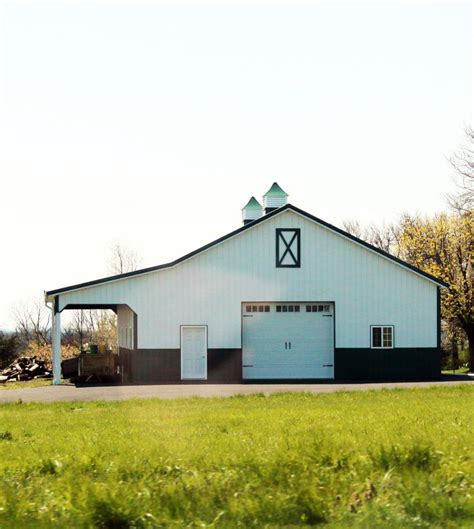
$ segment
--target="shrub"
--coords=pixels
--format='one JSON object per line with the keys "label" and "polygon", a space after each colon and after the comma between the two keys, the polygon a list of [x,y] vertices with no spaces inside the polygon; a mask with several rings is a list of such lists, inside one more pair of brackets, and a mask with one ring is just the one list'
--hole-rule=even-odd
{"label": "shrub", "polygon": [[[26,356],[30,357],[34,356],[39,359],[45,361],[50,368],[52,365],[52,345],[44,345],[40,346],[31,342],[27,347],[23,354]],[[62,360],[75,357],[79,354],[79,349],[71,345],[63,345],[61,348],[61,354]]]}
{"label": "shrub", "polygon": [[16,333],[11,333],[7,334],[1,331],[0,332],[0,368],[3,368],[10,364],[18,353],[18,341]]}

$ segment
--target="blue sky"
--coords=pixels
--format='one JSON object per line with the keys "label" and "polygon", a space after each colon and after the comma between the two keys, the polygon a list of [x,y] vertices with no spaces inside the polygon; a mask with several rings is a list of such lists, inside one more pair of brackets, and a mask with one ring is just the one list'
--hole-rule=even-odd
{"label": "blue sky", "polygon": [[470,3],[319,3],[209,4],[33,2],[0,4],[0,154],[2,251],[0,289],[0,328],[11,325],[11,306],[19,301],[41,297],[42,291],[106,275],[106,262],[109,246],[117,241],[138,251],[145,266],[169,261],[240,226],[240,209],[252,194],[259,199],[275,180],[290,194],[290,202],[339,226],[345,218],[378,223],[391,221],[404,211],[430,214],[445,208],[444,194],[453,189],[446,157],[461,145],[463,126],[472,119],[472,16]]}

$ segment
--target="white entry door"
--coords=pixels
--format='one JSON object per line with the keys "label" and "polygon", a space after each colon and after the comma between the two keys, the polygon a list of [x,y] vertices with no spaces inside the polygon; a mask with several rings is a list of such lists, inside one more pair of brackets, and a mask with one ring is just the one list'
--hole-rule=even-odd
{"label": "white entry door", "polygon": [[207,379],[207,326],[193,326],[181,326],[181,379]]}
{"label": "white entry door", "polygon": [[332,302],[288,302],[286,303],[244,303],[242,316],[243,324],[243,379],[313,379],[320,378],[329,379],[334,377],[334,310]]}

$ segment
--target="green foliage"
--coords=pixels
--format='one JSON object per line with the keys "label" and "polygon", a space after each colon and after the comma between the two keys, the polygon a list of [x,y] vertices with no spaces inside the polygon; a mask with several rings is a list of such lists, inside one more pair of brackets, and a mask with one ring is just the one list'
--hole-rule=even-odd
{"label": "green foliage", "polygon": [[6,367],[15,357],[18,353],[18,341],[16,333],[5,333],[0,330],[0,368]]}
{"label": "green foliage", "polygon": [[445,348],[442,348],[441,364],[442,370],[453,371],[453,369],[460,373],[465,373],[469,372],[469,350],[467,349],[456,350],[454,355],[453,351]]}
{"label": "green foliage", "polygon": [[119,402],[85,402],[42,404],[8,404],[0,407],[0,425],[12,438],[0,444],[0,527],[137,528],[230,528],[321,527],[340,528],[468,528],[474,525],[474,460],[471,441],[474,437],[474,386],[426,389],[356,392],[318,395],[300,394],[259,395],[226,399],[134,400]]}
{"label": "green foliage", "polygon": [[426,471],[434,470],[439,464],[439,454],[431,447],[415,444],[407,448],[401,447],[397,445],[392,445],[388,449],[383,446],[374,454],[371,457],[372,461],[381,468],[386,471],[392,469],[416,469]]}
{"label": "green foliage", "polygon": [[457,374],[468,374],[469,372],[469,368],[467,367],[462,367],[464,368],[459,368],[454,370],[454,373],[452,369],[447,369],[442,371],[442,374],[446,375]]}
{"label": "green foliage", "polygon": [[405,215],[400,221],[399,230],[398,255],[410,263],[448,283],[448,288],[443,291],[441,311],[443,319],[446,325],[444,330],[449,334],[454,333],[456,339],[460,330],[464,333],[469,342],[471,370],[474,370],[474,215],[474,211],[468,211],[461,214],[439,214],[429,218]]}

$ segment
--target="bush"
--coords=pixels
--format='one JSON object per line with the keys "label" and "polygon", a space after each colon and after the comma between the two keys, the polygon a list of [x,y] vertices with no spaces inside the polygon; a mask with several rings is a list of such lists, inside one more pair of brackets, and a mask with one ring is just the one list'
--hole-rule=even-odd
{"label": "bush", "polygon": [[18,342],[17,335],[14,333],[7,334],[1,331],[0,332],[0,368],[3,368],[10,364],[17,355],[18,353]]}
{"label": "bush", "polygon": [[[52,346],[48,344],[40,346],[31,342],[22,353],[25,356],[31,357],[34,356],[39,359],[45,361],[47,365],[51,368],[52,364]],[[63,360],[75,357],[79,354],[79,350],[77,347],[70,345],[62,345],[61,350],[61,356]]]}
{"label": "bush", "polygon": [[442,351],[441,358],[442,370],[454,370],[458,369],[462,367],[468,367],[469,363],[469,352],[468,348],[462,349],[453,357],[452,351],[443,348]]}

